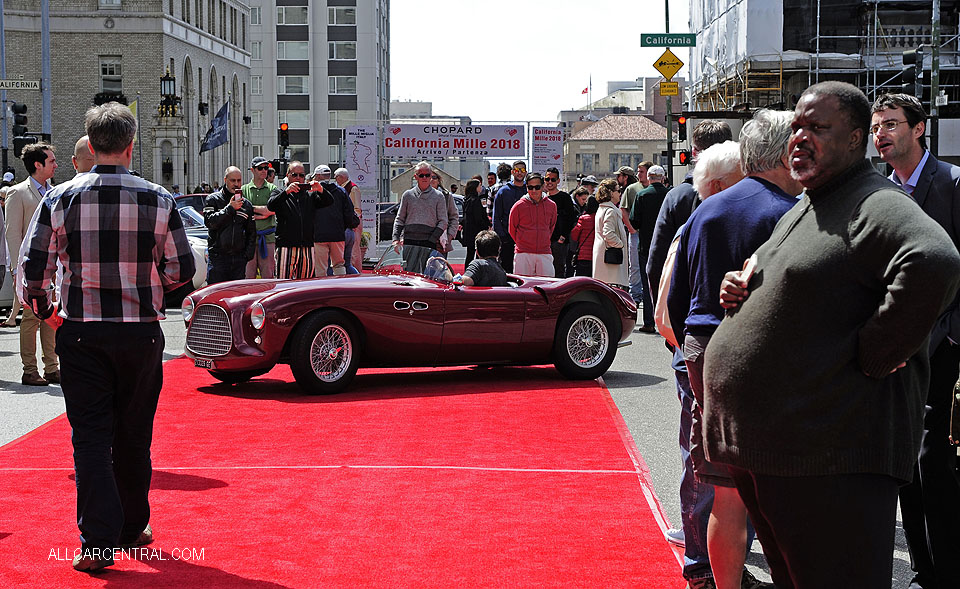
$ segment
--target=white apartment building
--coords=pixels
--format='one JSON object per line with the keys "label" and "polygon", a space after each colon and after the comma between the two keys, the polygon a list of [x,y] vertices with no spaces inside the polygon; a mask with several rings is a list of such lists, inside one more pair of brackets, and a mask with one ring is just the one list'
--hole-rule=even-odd
{"label": "white apartment building", "polygon": [[[283,156],[278,147],[278,126],[285,121],[289,126],[289,159],[303,161],[308,169],[325,163],[334,168],[343,163],[342,130],[349,125],[380,125],[389,118],[389,0],[247,0],[250,7],[249,47],[251,59],[250,104],[252,154],[274,159]],[[388,165],[381,165],[381,193],[388,192]]]}

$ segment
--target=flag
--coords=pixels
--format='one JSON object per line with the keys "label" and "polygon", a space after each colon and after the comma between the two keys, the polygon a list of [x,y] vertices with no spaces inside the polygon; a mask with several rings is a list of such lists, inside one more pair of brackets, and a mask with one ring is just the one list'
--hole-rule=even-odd
{"label": "flag", "polygon": [[229,100],[218,112],[211,122],[211,126],[206,135],[200,147],[200,153],[213,149],[225,143],[229,140],[228,133],[229,105]]}
{"label": "flag", "polygon": [[585,87],[581,93],[582,94],[587,94],[589,89],[588,87]]}

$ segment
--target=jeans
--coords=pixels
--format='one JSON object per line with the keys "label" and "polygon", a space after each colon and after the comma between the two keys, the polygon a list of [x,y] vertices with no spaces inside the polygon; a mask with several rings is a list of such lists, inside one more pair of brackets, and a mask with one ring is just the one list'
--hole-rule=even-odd
{"label": "jeans", "polygon": [[649,250],[641,251],[638,257],[639,261],[640,282],[642,286],[641,290],[642,314],[643,326],[655,326],[654,313],[654,304],[651,297],[651,287],[649,284],[649,279],[645,268],[646,260]]}
{"label": "jeans", "polygon": [[207,274],[207,284],[210,285],[217,283],[234,280],[240,280],[246,278],[246,269],[248,261],[244,256],[238,256],[225,255],[215,257],[211,256],[208,263]]}
{"label": "jeans", "polygon": [[645,286],[641,278],[641,274],[644,264],[639,258],[638,250],[639,246],[639,233],[631,233],[629,236],[629,283],[631,296],[638,305],[641,301],[642,293]]}
{"label": "jeans", "polygon": [[679,440],[682,462],[680,493],[681,521],[685,539],[683,577],[688,580],[713,577],[708,555],[706,530],[714,498],[714,489],[712,485],[701,483],[695,479],[690,446],[694,398],[681,354],[674,353],[674,365],[677,391],[681,406]]}
{"label": "jeans", "polygon": [[[356,232],[352,229],[345,229],[344,254],[344,261],[346,274],[358,274],[361,272],[353,265],[352,261],[354,248],[356,241]],[[332,275],[333,273],[332,269],[328,268],[327,275]]]}

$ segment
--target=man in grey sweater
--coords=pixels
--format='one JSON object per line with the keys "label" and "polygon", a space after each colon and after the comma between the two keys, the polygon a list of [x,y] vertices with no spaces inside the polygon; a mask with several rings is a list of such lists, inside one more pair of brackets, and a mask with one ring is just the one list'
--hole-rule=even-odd
{"label": "man in grey sweater", "polygon": [[[890,587],[898,485],[910,480],[919,447],[924,396],[929,375],[928,338],[932,325],[954,295],[960,280],[960,255],[944,230],[864,159],[871,107],[858,88],[841,82],[823,82],[805,90],[795,110],[790,150],[792,174],[805,188],[801,202],[780,219],[770,239],[756,251],[756,271],[727,274],[720,294],[725,306],[740,304],[719,325],[705,354],[705,439],[708,460],[727,464],[753,521],[777,587]],[[823,542],[823,530],[844,523],[845,541],[857,548],[855,558]]]}
{"label": "man in grey sweater", "polygon": [[415,166],[414,175],[417,185],[403,193],[393,229],[393,247],[399,251],[400,245],[404,246],[405,269],[418,272],[422,271],[430,251],[435,250],[439,247],[439,239],[448,226],[448,215],[446,199],[443,194],[431,187],[432,168],[428,162],[422,161]]}

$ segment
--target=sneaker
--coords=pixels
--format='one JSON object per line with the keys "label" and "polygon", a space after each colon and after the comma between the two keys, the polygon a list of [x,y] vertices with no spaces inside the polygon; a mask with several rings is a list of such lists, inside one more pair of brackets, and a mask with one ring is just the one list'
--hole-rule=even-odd
{"label": "sneaker", "polygon": [[705,578],[689,580],[686,589],[716,589],[716,585],[714,579],[711,577],[707,577]]}
{"label": "sneaker", "polygon": [[148,523],[147,526],[133,542],[121,542],[119,548],[123,549],[127,549],[139,547],[151,544],[154,540],[153,534],[151,526]]}
{"label": "sneaker", "polygon": [[741,584],[741,589],[775,589],[775,585],[771,582],[764,582],[757,579],[750,571],[744,568]]}
{"label": "sneaker", "polygon": [[72,563],[73,568],[78,571],[89,572],[93,572],[98,571],[114,564],[114,560],[111,553],[110,557],[98,552],[88,551],[82,551],[73,558]]}
{"label": "sneaker", "polygon": [[670,528],[665,532],[665,536],[668,542],[681,547],[685,546],[685,538],[684,533],[682,529],[674,528]]}

